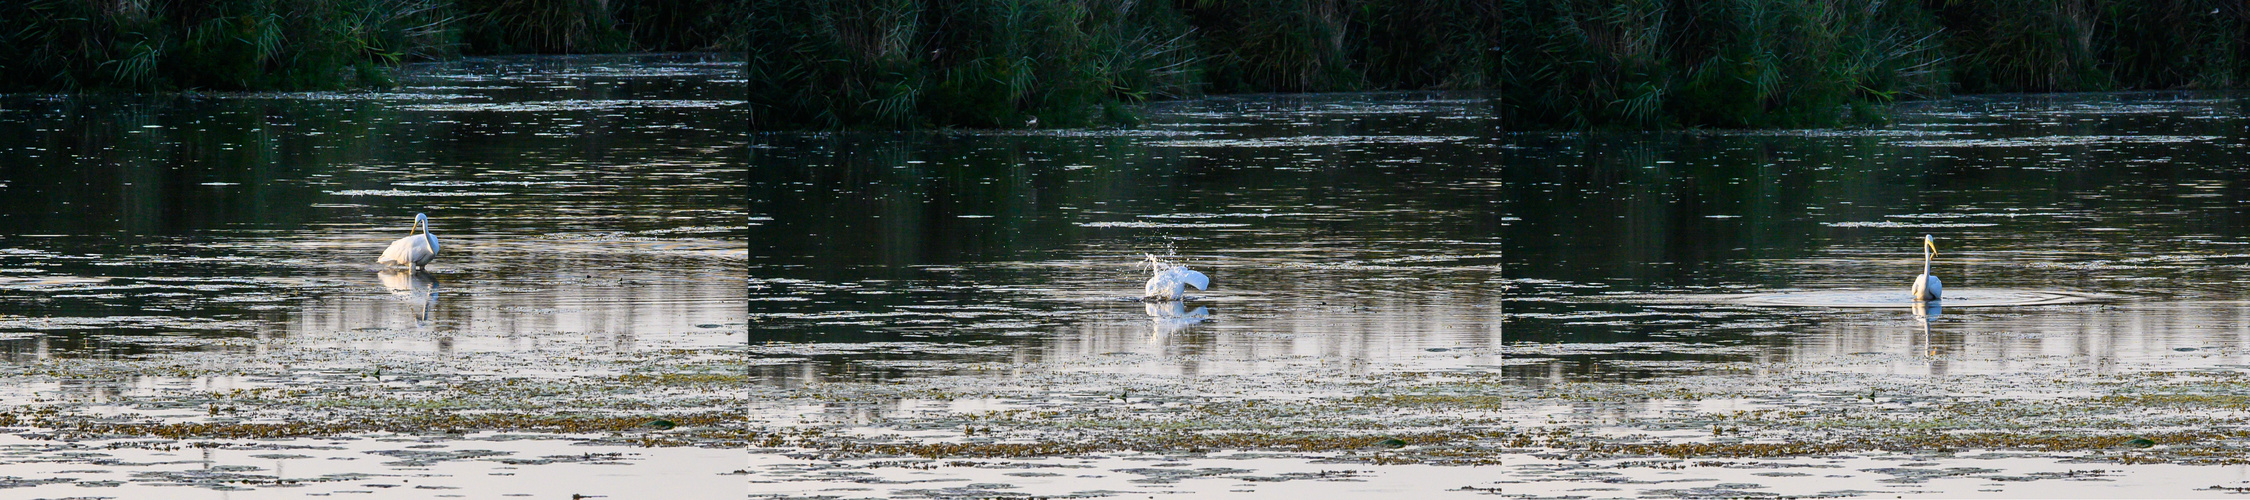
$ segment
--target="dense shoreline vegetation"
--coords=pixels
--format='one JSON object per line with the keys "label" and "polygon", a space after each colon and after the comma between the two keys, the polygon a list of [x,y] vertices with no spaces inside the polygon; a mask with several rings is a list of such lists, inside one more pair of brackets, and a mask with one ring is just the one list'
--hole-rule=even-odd
{"label": "dense shoreline vegetation", "polygon": [[308,90],[389,86],[399,64],[467,55],[720,50],[751,14],[742,0],[26,0],[0,2],[0,92],[37,91]]}
{"label": "dense shoreline vegetation", "polygon": [[1820,0],[29,0],[0,3],[0,91],[302,90],[385,86],[400,63],[465,55],[720,50],[744,54],[754,128],[1053,127],[1136,123],[1131,104],[1215,93],[1452,89],[1488,91],[1509,128],[1792,127],[1876,122],[1889,102],[1964,93],[2169,89],[2235,89],[2250,86],[2250,4],[2226,0],[1921,0],[1900,2]]}
{"label": "dense shoreline vegetation", "polygon": [[1926,0],[1902,2],[1814,0],[752,0],[754,13],[739,42],[748,56],[754,127],[762,129],[1068,126],[1133,123],[1122,104],[1207,93],[1440,89],[1491,90],[1506,126],[1516,128],[1794,127],[1868,123],[1882,120],[1884,103],[1956,93],[2243,88],[2250,71],[2250,3],[2213,0]]}

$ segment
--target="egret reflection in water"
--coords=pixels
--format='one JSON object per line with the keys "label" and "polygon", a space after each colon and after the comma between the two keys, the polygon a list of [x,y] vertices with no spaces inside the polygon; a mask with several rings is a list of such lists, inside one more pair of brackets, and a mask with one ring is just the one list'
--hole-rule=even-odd
{"label": "egret reflection in water", "polygon": [[1210,318],[1209,308],[1200,306],[1191,311],[1186,309],[1184,302],[1178,301],[1155,301],[1153,302],[1144,302],[1144,309],[1151,318],[1151,330],[1153,335],[1161,337],[1179,333]]}
{"label": "egret reflection in water", "polygon": [[419,321],[427,320],[437,300],[438,281],[431,273],[418,269],[391,268],[378,271],[377,276],[382,285],[400,300],[408,301],[415,305],[415,318]]}
{"label": "egret reflection in water", "polygon": [[1937,302],[1921,302],[1911,306],[1912,311],[1916,318],[1922,322],[1926,329],[1928,321],[1938,318],[1942,313],[1943,306]]}
{"label": "egret reflection in water", "polygon": [[1937,356],[1939,352],[1935,339],[1931,333],[1930,322],[1942,315],[1942,305],[1934,300],[1928,302],[1918,302],[1910,307],[1919,324],[1924,345],[1927,346],[1928,354],[1933,357]]}

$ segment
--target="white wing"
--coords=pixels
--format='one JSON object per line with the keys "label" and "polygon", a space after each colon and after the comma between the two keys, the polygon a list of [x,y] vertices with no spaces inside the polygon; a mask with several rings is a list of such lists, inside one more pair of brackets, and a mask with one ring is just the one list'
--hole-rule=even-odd
{"label": "white wing", "polygon": [[436,252],[434,246],[434,237],[426,233],[418,235],[410,236],[394,241],[378,259],[379,264],[406,266],[418,266],[426,264],[434,259]]}
{"label": "white wing", "polygon": [[1207,290],[1209,283],[1209,279],[1205,274],[1182,267],[1176,267],[1171,270],[1176,276],[1179,281],[1187,285],[1191,285],[1200,290]]}
{"label": "white wing", "polygon": [[1936,276],[1925,274],[1918,276],[1911,289],[1910,293],[1914,300],[1923,301],[1940,300],[1942,292],[1942,283]]}
{"label": "white wing", "polygon": [[377,263],[389,265],[399,265],[403,266],[412,265],[413,252],[415,247],[424,242],[421,234],[398,239],[389,246],[378,259]]}
{"label": "white wing", "polygon": [[1192,286],[1200,290],[1207,289],[1209,281],[1208,277],[1201,273],[1181,267],[1170,267],[1158,270],[1144,286],[1144,296],[1161,297],[1169,299],[1178,299],[1184,292],[1185,287]]}

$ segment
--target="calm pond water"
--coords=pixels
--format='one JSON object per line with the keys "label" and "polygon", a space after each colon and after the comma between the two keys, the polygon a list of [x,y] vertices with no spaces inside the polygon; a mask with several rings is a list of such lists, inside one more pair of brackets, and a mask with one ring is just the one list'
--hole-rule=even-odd
{"label": "calm pond water", "polygon": [[[368,422],[339,411],[336,401],[361,401],[366,409],[442,394],[482,380],[571,380],[683,360],[722,359],[745,342],[746,170],[740,63],[703,56],[482,58],[414,68],[396,91],[364,93],[0,96],[0,331],[0,356],[10,383],[0,393],[10,410],[53,405],[78,419],[117,416],[212,422]],[[524,483],[493,478],[583,475],[583,471],[528,471],[538,456],[591,454],[571,436],[501,436],[500,450],[430,451],[477,444],[483,437],[363,436],[318,443],[203,441],[200,461],[158,446],[115,459],[86,459],[36,429],[8,428],[6,466],[49,483],[2,483],[52,495],[184,495],[178,485],[233,491],[283,479],[304,482],[275,492],[236,491],[235,498],[384,490],[411,476],[421,485],[483,496],[517,492],[554,496],[606,491],[583,481]],[[604,464],[662,463],[642,468],[604,467],[615,478],[665,478],[693,491],[738,492],[740,482],[722,474],[739,462],[686,459],[725,448],[697,450],[603,448]],[[392,240],[407,236],[416,213],[427,213],[442,252],[424,273],[384,269],[373,261]],[[479,414],[498,403],[469,399],[451,411]],[[258,389],[293,395],[259,404]],[[603,411],[560,404],[558,413]],[[667,401],[655,392],[622,397]],[[709,401],[667,405],[686,411]],[[394,490],[418,498],[433,492]]]}
{"label": "calm pond water", "polygon": [[[912,437],[1023,408],[1072,415],[1097,399],[1133,402],[1139,383],[1211,389],[1211,398],[1151,406],[1300,397],[1280,394],[1287,381],[1308,373],[1378,376],[1435,372],[1497,379],[1532,392],[1577,384],[1695,380],[1701,375],[1861,374],[1907,387],[2004,382],[1968,390],[2001,393],[2053,374],[2096,375],[2250,366],[2250,186],[2241,182],[2250,145],[2250,101],[2234,95],[2189,93],[1978,96],[1902,106],[1894,124],[1865,130],[1512,133],[1497,128],[1490,103],[1473,94],[1346,94],[1224,97],[1158,106],[1143,128],[1116,130],[755,136],[749,291],[754,379],[780,389],[869,381],[938,388],[872,399],[774,402],[752,418],[775,424],[829,423]],[[1689,401],[1622,408],[1523,405],[1496,418],[1538,423],[1598,414],[1647,423],[1671,412],[1770,408]],[[1147,276],[1143,256],[1153,254],[1207,273],[1211,290],[1194,291],[1176,310],[1135,301]],[[1922,236],[1936,239],[1934,272],[1955,300],[1939,311],[1916,311],[1905,294],[1923,261]],[[955,399],[980,384],[1087,382],[1037,395]],[[1572,483],[1532,470],[1502,481],[1510,493],[1562,494]],[[1102,383],[1055,374],[1122,374],[1109,397],[1084,387]],[[1291,491],[1216,480],[1192,491]],[[2157,485],[2182,472],[2149,472],[2119,485]],[[778,494],[818,484],[775,473]],[[1091,488],[988,489],[985,492],[1072,494]],[[1759,490],[1756,493],[1865,495],[1876,491]],[[1981,486],[1967,483],[1917,491],[1958,496]],[[1858,479],[1869,488],[1901,486],[1884,473]],[[1917,405],[1946,400],[1948,387],[1907,399]],[[1111,407],[1112,418],[1162,420]],[[1174,462],[1241,467],[1227,460]]]}
{"label": "calm pond water", "polygon": [[[432,349],[454,333],[468,334],[446,348],[506,349],[490,340],[522,334],[597,333],[622,337],[689,334],[700,324],[740,322],[744,168],[738,155],[745,126],[732,105],[741,90],[713,82],[730,77],[731,63],[699,60],[527,59],[466,62],[419,73],[399,92],[156,96],[8,96],[0,112],[0,297],[0,344],[11,359],[108,356],[209,345],[233,337],[303,337],[368,327],[420,326],[437,333],[410,341]],[[415,213],[428,213],[443,251],[426,276],[382,275],[374,259],[392,240],[408,235]],[[435,300],[394,301],[393,288]]]}
{"label": "calm pond water", "polygon": [[[1473,96],[1376,94],[1215,99],[1163,109],[1142,129],[908,136],[761,136],[754,147],[752,304],[772,383],[943,373],[977,361],[1094,359],[1119,350],[1205,354],[1128,368],[1170,373],[1287,371],[1293,360],[1361,361],[1405,369],[1472,367],[1502,370],[1524,381],[1659,376],[1714,363],[1841,354],[1919,345],[1988,351],[1996,359],[2056,353],[2077,364],[2140,360],[2181,350],[2238,345],[2246,336],[2241,288],[2250,278],[2250,221],[2240,207],[2250,188],[2238,182],[2245,143],[2243,100],[2214,95],[2138,94],[1968,98],[1908,107],[1894,126],[1870,130],[1650,133],[1506,133],[1494,128],[1489,105]],[[1132,267],[1145,254],[1165,255],[1214,277],[1186,306],[1208,308],[1209,320],[1184,325],[1156,320],[1134,298],[1147,274]],[[1903,295],[1919,268],[1925,233],[1939,241],[1934,270],[1957,298],[1923,337]],[[1746,304],[1721,294],[1774,294],[1851,292],[1841,306],[1896,298],[1896,307],[1857,310]],[[2073,305],[1962,308],[1990,293],[2066,294],[2101,299]],[[1923,370],[2006,369],[1987,364]]]}

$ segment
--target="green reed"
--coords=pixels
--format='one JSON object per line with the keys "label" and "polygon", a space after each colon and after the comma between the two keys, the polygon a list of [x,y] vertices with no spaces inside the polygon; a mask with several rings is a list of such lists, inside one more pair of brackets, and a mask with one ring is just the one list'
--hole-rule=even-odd
{"label": "green reed", "polygon": [[747,33],[740,42],[748,53],[754,127],[871,127],[962,126],[986,127],[1067,126],[1132,120],[1119,104],[1192,94],[1195,71],[1185,24],[1166,6],[1134,0],[975,0],[952,2],[913,0],[753,0]]}
{"label": "green reed", "polygon": [[437,0],[31,0],[0,5],[0,90],[316,89],[389,85],[389,69],[405,61],[445,55],[453,41],[444,4]]}

